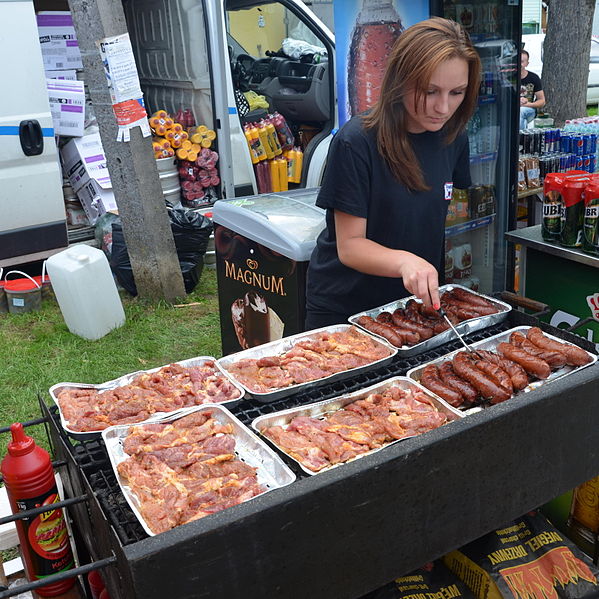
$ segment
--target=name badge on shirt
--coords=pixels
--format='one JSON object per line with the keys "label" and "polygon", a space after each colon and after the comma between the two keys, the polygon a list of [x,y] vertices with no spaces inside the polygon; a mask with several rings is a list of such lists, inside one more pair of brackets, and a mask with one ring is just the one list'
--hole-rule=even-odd
{"label": "name badge on shirt", "polygon": [[444,185],[444,199],[448,201],[451,201],[452,197],[453,187],[453,183],[451,182],[446,182]]}

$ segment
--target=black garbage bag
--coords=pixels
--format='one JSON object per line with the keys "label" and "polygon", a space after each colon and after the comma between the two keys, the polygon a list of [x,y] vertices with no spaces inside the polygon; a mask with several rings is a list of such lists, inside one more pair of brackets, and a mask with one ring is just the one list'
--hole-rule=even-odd
{"label": "black garbage bag", "polygon": [[[213,228],[212,220],[197,212],[184,209],[169,209],[168,211],[176,249],[184,282],[186,292],[190,293],[196,286],[200,279],[204,264],[203,259]],[[120,285],[132,295],[137,295],[137,291],[130,261],[120,220],[112,223],[112,253],[110,259],[110,266]]]}

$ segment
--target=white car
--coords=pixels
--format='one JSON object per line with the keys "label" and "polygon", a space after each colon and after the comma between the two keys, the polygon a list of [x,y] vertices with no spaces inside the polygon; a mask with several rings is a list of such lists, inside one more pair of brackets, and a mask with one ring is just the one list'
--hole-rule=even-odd
{"label": "white car", "polygon": [[[593,36],[591,43],[591,48],[589,66],[589,72],[587,92],[587,104],[595,104],[599,103],[599,36]],[[529,62],[528,69],[541,77],[542,72],[543,46],[545,34],[531,34],[522,36],[523,49],[529,51]]]}

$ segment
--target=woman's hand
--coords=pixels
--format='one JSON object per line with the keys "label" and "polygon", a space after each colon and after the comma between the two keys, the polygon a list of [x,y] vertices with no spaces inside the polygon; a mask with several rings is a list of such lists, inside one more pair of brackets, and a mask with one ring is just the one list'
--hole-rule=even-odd
{"label": "woman's hand", "polygon": [[403,280],[404,287],[411,293],[420,298],[427,307],[432,307],[439,310],[440,304],[438,274],[437,270],[430,263],[415,255],[407,252],[402,252],[403,256],[400,266],[400,275]]}

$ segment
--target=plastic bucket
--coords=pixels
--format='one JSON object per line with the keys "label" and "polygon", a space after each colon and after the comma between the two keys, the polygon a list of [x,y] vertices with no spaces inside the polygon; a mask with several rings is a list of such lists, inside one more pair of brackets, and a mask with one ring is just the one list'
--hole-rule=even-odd
{"label": "plastic bucket", "polygon": [[[8,310],[10,313],[17,314],[35,311],[40,309],[42,301],[41,289],[41,285],[31,277],[25,273],[16,270],[7,272],[4,283],[4,289],[8,305]],[[10,274],[16,274],[23,275],[25,278],[14,279],[8,280]]]}
{"label": "plastic bucket", "polygon": [[6,295],[4,288],[4,282],[1,280],[3,272],[3,269],[0,267],[0,313],[8,313],[8,305]]}
{"label": "plastic bucket", "polygon": [[51,295],[51,285],[50,278],[46,271],[46,261],[44,261],[42,268],[42,274],[39,276],[32,276],[33,280],[37,282],[41,286],[42,299],[48,299]]}

